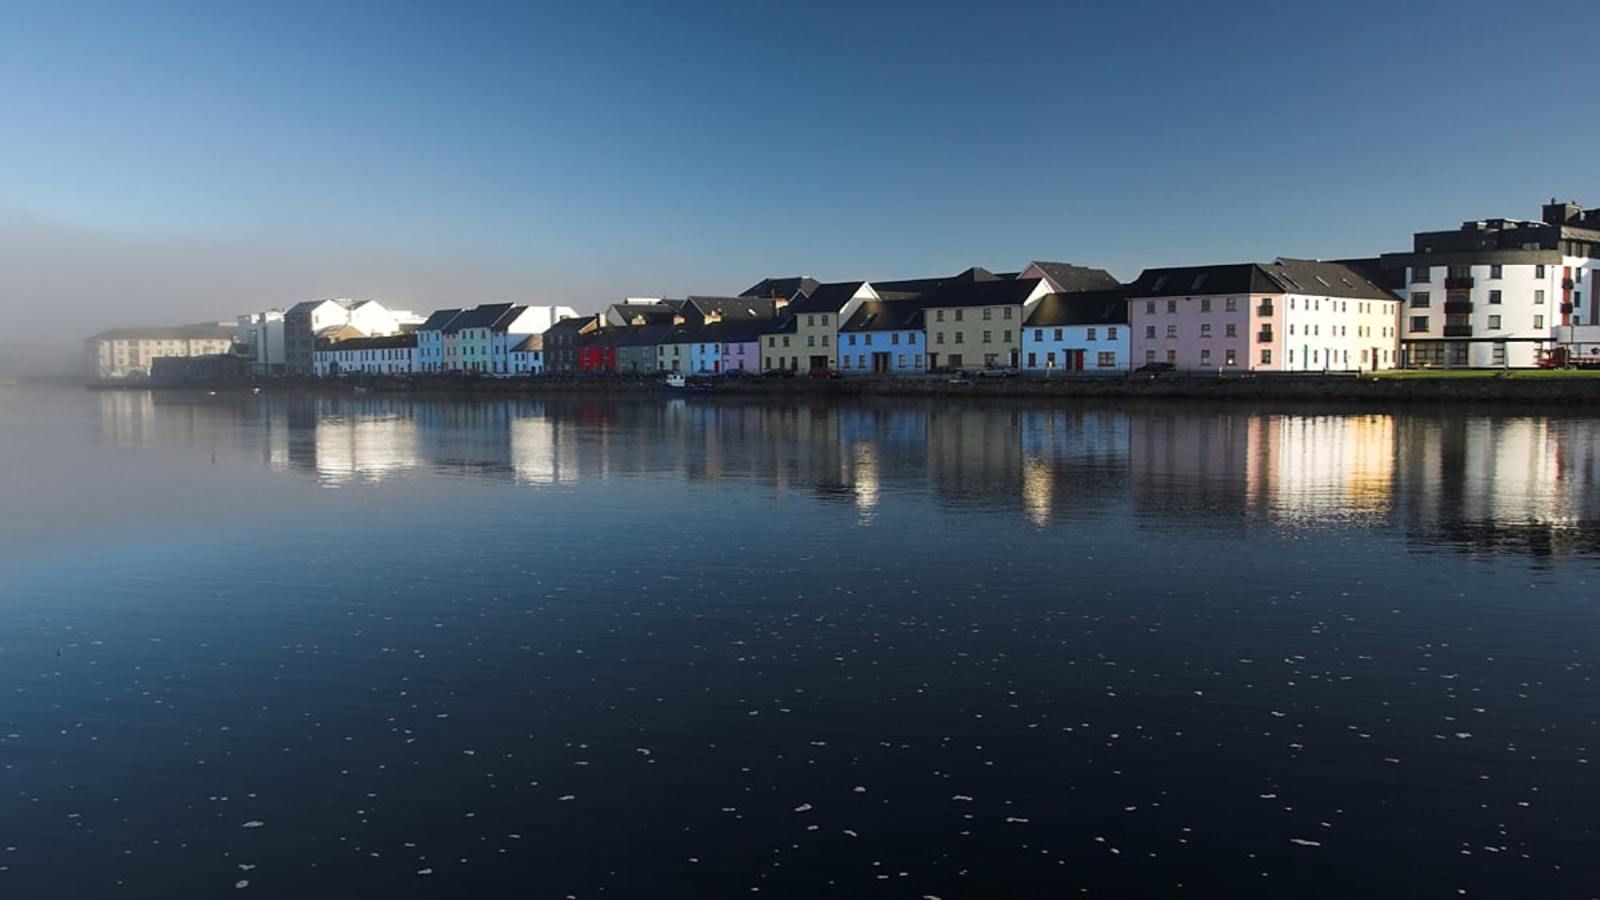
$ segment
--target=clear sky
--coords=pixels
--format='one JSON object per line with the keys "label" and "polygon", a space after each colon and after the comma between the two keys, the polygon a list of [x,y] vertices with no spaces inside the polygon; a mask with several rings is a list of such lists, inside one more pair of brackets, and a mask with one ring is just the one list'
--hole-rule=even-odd
{"label": "clear sky", "polygon": [[420,308],[498,298],[592,307],[612,296],[736,292],[767,273],[839,278],[920,276],[976,265],[1013,270],[1038,257],[1106,267],[1128,280],[1144,266],[1404,250],[1411,232],[1484,216],[1533,217],[1552,194],[1600,206],[1600,2],[1369,2],[838,3],[297,3],[9,4],[0,39],[0,298],[80,333],[108,325],[219,317],[316,295],[373,296]]}

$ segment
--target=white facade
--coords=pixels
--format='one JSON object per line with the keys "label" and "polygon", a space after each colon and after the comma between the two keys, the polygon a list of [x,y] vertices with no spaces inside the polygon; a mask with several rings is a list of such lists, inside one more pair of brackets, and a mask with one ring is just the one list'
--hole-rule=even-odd
{"label": "white facade", "polygon": [[1021,368],[1030,374],[1047,375],[1064,375],[1123,374],[1130,368],[1130,327],[1126,324],[1025,326],[1023,332]]}
{"label": "white facade", "polygon": [[230,353],[234,344],[234,326],[231,322],[169,328],[119,329],[95,335],[85,341],[85,374],[90,378],[99,380],[149,376],[153,359],[172,357],[192,357]]}
{"label": "white facade", "polygon": [[1333,298],[1291,293],[1279,298],[1280,318],[1276,325],[1284,331],[1280,338],[1283,360],[1276,368],[1280,371],[1368,371],[1399,367],[1397,328],[1400,302],[1367,299]]}
{"label": "white facade", "polygon": [[400,345],[400,340],[364,339],[358,338],[336,343],[316,350],[313,357],[313,373],[319,377],[343,375],[383,376],[403,376],[413,373],[415,345]]}
{"label": "white facade", "polygon": [[542,349],[532,349],[530,350],[513,350],[509,352],[509,358],[511,369],[511,374],[521,376],[540,375],[544,374],[544,362]]}
{"label": "white facade", "polygon": [[286,361],[286,349],[284,341],[284,313],[278,309],[242,315],[237,318],[235,341],[251,359],[250,367],[253,375],[275,375],[284,373]]}
{"label": "white facade", "polygon": [[[1585,317],[1591,305],[1595,260],[1567,256],[1563,265],[1527,264],[1413,267],[1408,274],[1401,326],[1407,364],[1413,367],[1531,367],[1538,364],[1541,354],[1552,347],[1563,319],[1563,292],[1570,289],[1571,303],[1569,318]],[[1572,289],[1563,288],[1567,277],[1573,280]]]}

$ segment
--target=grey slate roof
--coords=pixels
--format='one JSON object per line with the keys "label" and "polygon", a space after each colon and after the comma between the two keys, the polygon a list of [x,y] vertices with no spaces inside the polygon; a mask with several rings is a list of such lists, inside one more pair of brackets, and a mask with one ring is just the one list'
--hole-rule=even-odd
{"label": "grey slate roof", "polygon": [[1379,285],[1357,268],[1341,263],[1281,258],[1272,263],[1263,266],[1268,275],[1284,287],[1285,292],[1354,299],[1397,300],[1397,296]]}
{"label": "grey slate roof", "polygon": [[1356,299],[1395,300],[1396,296],[1376,283],[1356,268],[1342,263],[1282,258],[1272,263],[1250,263],[1146,270],[1128,288],[1129,297],[1193,296],[1256,293],[1293,293]]}
{"label": "grey slate roof", "polygon": [[412,333],[387,336],[349,338],[320,347],[319,350],[368,350],[410,348],[417,346],[416,334]]}
{"label": "grey slate roof", "polygon": [[1041,279],[994,280],[971,280],[961,279],[948,282],[924,298],[925,307],[932,308],[970,307],[987,306],[1021,305],[1039,284]]}
{"label": "grey slate roof", "polygon": [[510,352],[530,352],[543,350],[543,334],[532,334],[527,336],[517,344],[510,349]]}
{"label": "grey slate roof", "polygon": [[1102,269],[1079,266],[1067,263],[1036,261],[1034,265],[1046,274],[1052,282],[1064,292],[1068,292],[1111,289],[1120,287],[1120,282],[1108,272]]}
{"label": "grey slate roof", "polygon": [[1083,325],[1115,325],[1128,323],[1127,292],[1119,286],[1113,289],[1076,291],[1067,293],[1052,293],[1042,297],[1024,323],[1024,327],[1041,327]]}
{"label": "grey slate roof", "polygon": [[491,328],[500,321],[515,305],[510,303],[498,303],[481,305],[464,311],[443,329],[447,333],[455,333],[468,328]]}
{"label": "grey slate roof", "polygon": [[422,331],[443,331],[453,319],[460,315],[462,311],[458,308],[435,310],[417,330]]}
{"label": "grey slate roof", "polygon": [[852,314],[851,318],[838,328],[840,332],[895,331],[921,329],[925,304],[918,298],[885,301],[866,301]]}
{"label": "grey slate roof", "polygon": [[793,301],[785,309],[790,313],[835,313],[842,309],[862,286],[863,281],[850,281],[819,284],[809,295]]}
{"label": "grey slate roof", "polygon": [[683,311],[685,315],[697,315],[702,318],[711,313],[718,313],[724,320],[741,319],[771,319],[776,312],[776,303],[773,299],[712,297],[690,296],[687,301],[687,305]]}
{"label": "grey slate roof", "polygon": [[740,294],[741,297],[754,297],[772,299],[782,299],[792,301],[799,295],[808,295],[817,288],[819,282],[809,276],[780,278],[765,278]]}
{"label": "grey slate roof", "polygon": [[931,294],[950,282],[971,282],[1004,280],[1002,277],[982,267],[971,267],[952,276],[944,276],[928,278],[875,281],[869,282],[875,291],[883,299],[901,299],[916,296]]}
{"label": "grey slate roof", "polygon": [[85,340],[91,341],[134,340],[231,340],[235,335],[235,326],[212,323],[199,323],[176,326],[134,327],[112,329],[98,333]]}
{"label": "grey slate roof", "polygon": [[619,332],[616,343],[618,347],[653,346],[662,342],[662,338],[673,331],[674,327],[671,322],[647,324],[642,326],[624,326],[613,329]]}

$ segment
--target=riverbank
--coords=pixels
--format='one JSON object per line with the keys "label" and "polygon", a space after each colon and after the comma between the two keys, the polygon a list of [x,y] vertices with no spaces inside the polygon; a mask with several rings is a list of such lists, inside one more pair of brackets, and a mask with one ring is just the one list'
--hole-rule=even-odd
{"label": "riverbank", "polygon": [[1406,373],[1378,376],[1268,375],[1229,377],[1176,375],[1037,379],[1027,377],[963,379],[941,377],[812,379],[759,377],[690,379],[687,389],[667,388],[659,378],[607,377],[557,377],[477,379],[419,377],[365,380],[287,379],[164,386],[143,384],[91,385],[98,389],[211,390],[222,391],[277,390],[468,395],[629,394],[648,392],[685,396],[728,395],[775,397],[794,396],[889,396],[975,398],[1201,400],[1222,402],[1319,401],[1389,405],[1420,403],[1530,403],[1542,405],[1575,405],[1600,403],[1600,380],[1591,373],[1530,372],[1456,374],[1448,377],[1432,373]]}

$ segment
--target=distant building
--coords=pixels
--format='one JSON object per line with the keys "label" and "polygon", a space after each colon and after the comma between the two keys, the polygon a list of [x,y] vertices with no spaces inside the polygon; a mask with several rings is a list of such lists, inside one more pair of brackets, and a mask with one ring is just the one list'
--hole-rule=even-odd
{"label": "distant building", "polygon": [[1281,258],[1274,262],[1148,269],[1128,287],[1132,366],[1165,362],[1183,371],[1351,371],[1396,368],[1399,363],[1399,298],[1361,273],[1355,266],[1339,263]]}
{"label": "distant building", "polygon": [[150,376],[152,360],[173,357],[192,357],[230,354],[233,348],[236,332],[234,323],[204,323],[192,325],[166,327],[114,329],[97,334],[85,340],[85,375],[94,380],[118,379]]}
{"label": "distant building", "polygon": [[663,339],[677,327],[670,321],[662,323],[631,325],[622,328],[617,340],[615,361],[617,373],[635,375],[652,373],[657,370],[658,349]]}
{"label": "distant building", "polygon": [[371,337],[350,337],[340,340],[323,342],[314,353],[313,374],[322,377],[353,375],[393,377],[411,375],[414,370],[414,358],[418,340],[416,333]]}
{"label": "distant building", "polygon": [[313,357],[320,340],[326,340],[332,332],[342,327],[349,327],[362,336],[386,336],[413,330],[425,322],[423,318],[405,310],[390,310],[376,301],[359,301],[348,299],[329,299],[302,302],[290,308],[284,315],[285,372],[290,375],[313,375]]}
{"label": "distant building", "polygon": [[434,311],[416,331],[418,341],[414,359],[414,371],[421,374],[440,374],[448,371],[446,365],[444,331],[463,311],[457,308]]}
{"label": "distant building", "polygon": [[819,284],[810,294],[801,296],[789,303],[786,310],[793,322],[793,356],[801,364],[789,368],[819,369],[834,369],[839,367],[834,343],[840,323],[850,317],[863,302],[880,299],[865,280]]}
{"label": "distant building", "polygon": [[1124,288],[1117,286],[1113,288],[1049,294],[1041,298],[1024,321],[1022,332],[1022,370],[1034,374],[1108,374],[1128,372],[1131,360],[1127,296]]}
{"label": "distant building", "polygon": [[1458,230],[1415,233],[1412,252],[1384,255],[1382,265],[1407,273],[1401,342],[1403,364],[1410,367],[1531,367],[1548,358],[1575,355],[1600,359],[1600,354],[1591,354],[1590,326],[1600,326],[1600,303],[1596,302],[1595,279],[1600,276],[1600,209],[1585,210],[1574,203],[1551,202],[1543,207],[1541,221],[1490,219],[1464,222]]}
{"label": "distant building", "polygon": [[260,376],[274,376],[285,374],[286,355],[284,323],[285,315],[280,309],[237,316],[235,340],[236,351],[247,359],[247,366],[250,374]]}
{"label": "distant building", "polygon": [[559,320],[544,333],[544,350],[545,373],[551,375],[574,375],[579,371],[578,360],[579,341],[582,336],[597,328],[597,316],[578,316]]}
{"label": "distant building", "polygon": [[1020,279],[1042,278],[1053,293],[1065,293],[1114,290],[1121,287],[1121,283],[1106,270],[1057,262],[1043,262],[1035,261],[1016,277]]}
{"label": "distant building", "polygon": [[837,350],[840,371],[844,374],[906,375],[926,372],[923,300],[918,299],[863,301],[838,329]]}
{"label": "distant building", "polygon": [[808,276],[766,278],[752,286],[739,295],[744,298],[761,298],[777,301],[780,308],[814,292],[820,284],[817,280]]}
{"label": "distant building", "polygon": [[971,370],[1001,367],[1020,367],[1021,329],[1034,304],[1050,292],[1050,286],[1041,278],[1014,279],[971,277],[972,273],[983,270],[969,270],[964,276],[945,283],[926,297],[923,316],[927,339],[928,367],[932,369]]}
{"label": "distant building", "polygon": [[512,375],[517,376],[543,375],[544,371],[543,342],[543,334],[532,334],[525,337],[510,350],[509,355]]}

